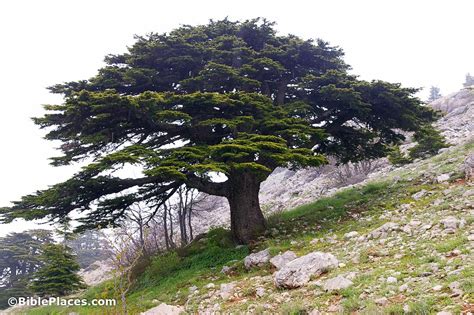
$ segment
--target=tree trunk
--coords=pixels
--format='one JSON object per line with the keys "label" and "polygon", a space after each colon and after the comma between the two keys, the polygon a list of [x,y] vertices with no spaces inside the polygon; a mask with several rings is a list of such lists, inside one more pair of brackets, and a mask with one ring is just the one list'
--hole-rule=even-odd
{"label": "tree trunk", "polygon": [[241,244],[247,244],[251,241],[254,240],[264,232],[266,228],[266,223],[259,204],[259,198],[260,182],[255,175],[248,171],[230,175],[230,181],[231,186],[229,194],[227,197],[230,207],[231,217],[231,229],[234,239]]}

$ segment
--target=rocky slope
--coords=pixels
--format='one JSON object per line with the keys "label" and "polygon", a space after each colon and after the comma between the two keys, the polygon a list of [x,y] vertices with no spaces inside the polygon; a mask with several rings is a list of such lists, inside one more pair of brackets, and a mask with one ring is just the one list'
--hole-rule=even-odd
{"label": "rocky slope", "polygon": [[[471,314],[474,309],[474,183],[462,177],[467,168],[473,168],[474,142],[470,141],[464,145],[453,147],[435,158],[418,162],[392,172],[368,185],[386,185],[376,194],[368,193],[371,197],[359,206],[356,199],[346,203],[350,218],[337,222],[322,222],[318,225],[303,216],[296,225],[280,222],[275,229],[273,236],[263,239],[254,253],[224,269],[224,275],[209,278],[209,283],[191,290],[186,303],[186,311],[207,314],[219,312],[228,313],[239,312],[262,313],[306,312],[312,314],[344,313],[381,314],[429,314],[445,311],[441,314]],[[237,271],[243,263],[245,271]]]}

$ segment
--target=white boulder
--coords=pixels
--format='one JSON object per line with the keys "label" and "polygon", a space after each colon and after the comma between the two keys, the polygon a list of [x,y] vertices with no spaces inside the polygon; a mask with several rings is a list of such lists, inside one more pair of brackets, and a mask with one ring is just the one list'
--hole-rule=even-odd
{"label": "white boulder", "polygon": [[350,287],[353,283],[352,281],[346,278],[341,276],[337,276],[337,277],[332,278],[325,281],[322,287],[326,291],[335,291],[343,289]]}
{"label": "white boulder", "polygon": [[141,313],[141,315],[178,315],[184,313],[184,309],[182,308],[183,307],[170,305],[163,303],[153,308]]}
{"label": "white boulder", "polygon": [[247,269],[254,267],[262,266],[268,262],[270,262],[269,261],[271,257],[269,249],[268,248],[266,249],[256,253],[251,254],[244,258],[244,264]]}
{"label": "white boulder", "polygon": [[314,252],[298,258],[288,263],[281,269],[275,273],[274,278],[275,285],[280,288],[294,288],[303,286],[309,281],[312,276],[317,276],[321,274],[337,267],[339,263],[336,257],[330,253],[318,252]]}

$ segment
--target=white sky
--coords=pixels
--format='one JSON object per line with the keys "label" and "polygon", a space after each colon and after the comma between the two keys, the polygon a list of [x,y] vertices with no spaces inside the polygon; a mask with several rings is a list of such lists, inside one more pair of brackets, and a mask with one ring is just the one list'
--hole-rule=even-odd
{"label": "white sky", "polygon": [[[42,134],[29,118],[42,114],[41,104],[61,102],[58,96],[48,94],[45,87],[65,81],[86,79],[95,74],[106,54],[124,52],[127,45],[133,44],[133,34],[143,35],[150,32],[166,32],[182,24],[202,24],[211,19],[221,19],[227,16],[232,19],[246,19],[260,16],[277,22],[277,29],[283,34],[290,33],[306,38],[321,38],[343,48],[346,53],[346,60],[363,79],[380,79],[402,83],[406,86],[421,87],[439,86],[443,94],[454,92],[461,88],[466,72],[474,73],[474,43],[472,39],[474,0],[445,1],[381,0],[314,1],[274,1],[250,0],[217,1],[202,0],[160,1],[84,0],[80,1],[48,0],[0,0],[0,89],[1,93],[0,120],[1,151],[0,156],[0,206],[5,206],[24,195],[66,179],[72,174],[73,169],[50,167],[46,158],[54,155],[53,144],[41,139]],[[18,222],[12,225],[0,225],[0,235],[30,227],[32,223]]]}

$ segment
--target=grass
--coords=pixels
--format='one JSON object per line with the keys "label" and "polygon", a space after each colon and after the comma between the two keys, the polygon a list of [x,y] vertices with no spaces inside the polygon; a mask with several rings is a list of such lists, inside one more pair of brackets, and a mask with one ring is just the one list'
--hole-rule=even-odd
{"label": "grass", "polygon": [[437,245],[435,247],[436,250],[441,253],[445,253],[461,248],[461,246],[467,242],[467,239],[464,237],[458,237],[444,241]]}

